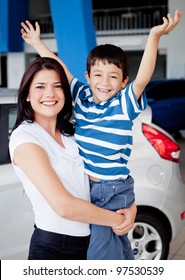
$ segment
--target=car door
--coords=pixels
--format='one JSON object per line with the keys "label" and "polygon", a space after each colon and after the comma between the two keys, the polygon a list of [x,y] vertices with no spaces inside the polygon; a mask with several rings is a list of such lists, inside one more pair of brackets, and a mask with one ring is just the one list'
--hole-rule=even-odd
{"label": "car door", "polygon": [[26,259],[27,257],[28,247],[31,234],[33,227],[33,214],[30,203],[25,194],[22,186],[13,169],[13,167],[10,162],[10,158],[9,154],[8,145],[10,134],[15,121],[16,115],[16,104],[0,104],[0,259]]}

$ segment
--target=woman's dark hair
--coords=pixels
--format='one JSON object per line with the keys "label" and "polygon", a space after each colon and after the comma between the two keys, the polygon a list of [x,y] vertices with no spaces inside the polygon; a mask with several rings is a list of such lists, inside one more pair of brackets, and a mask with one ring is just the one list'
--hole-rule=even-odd
{"label": "woman's dark hair", "polygon": [[96,61],[101,61],[104,63],[108,62],[109,64],[113,64],[115,65],[122,70],[123,76],[123,82],[128,76],[129,65],[128,62],[128,57],[126,53],[119,47],[111,44],[106,44],[104,45],[99,45],[92,49],[87,58],[86,69],[88,73],[89,77],[90,75],[91,67],[95,65]]}
{"label": "woman's dark hair", "polygon": [[61,64],[56,60],[52,58],[44,57],[39,57],[33,61],[27,68],[22,78],[18,92],[18,99],[17,118],[14,126],[12,131],[20,125],[24,121],[34,122],[35,118],[34,111],[31,106],[30,102],[27,101],[30,86],[36,73],[44,69],[51,70],[55,70],[58,74],[60,78],[62,85],[65,98],[65,103],[63,109],[58,113],[57,120],[57,127],[61,132],[63,134],[70,135],[74,135],[74,127],[70,120],[72,113],[72,99],[69,85],[66,74]]}

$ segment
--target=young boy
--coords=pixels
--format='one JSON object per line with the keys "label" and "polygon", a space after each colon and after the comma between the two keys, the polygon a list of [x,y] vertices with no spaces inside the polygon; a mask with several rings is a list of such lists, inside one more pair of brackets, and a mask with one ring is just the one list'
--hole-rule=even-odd
{"label": "young boy", "polygon": [[[167,18],[163,17],[163,24],[156,26],[151,29],[138,72],[135,79],[132,83],[127,85],[128,81],[128,64],[126,55],[122,49],[116,46],[107,44],[95,47],[90,53],[87,59],[87,70],[85,74],[87,81],[90,86],[85,85],[77,80],[70,72],[65,64],[46,47],[40,38],[40,27],[36,21],[36,29],[34,29],[30,22],[22,23],[22,38],[29,44],[42,56],[52,57],[58,60],[63,66],[65,70],[69,81],[74,102],[75,117],[76,121],[75,126],[75,135],[78,146],[85,165],[85,171],[89,175],[91,186],[91,202],[99,206],[112,210],[128,207],[134,202],[134,181],[130,174],[127,164],[132,148],[132,130],[133,120],[145,109],[147,104],[144,90],[151,78],[156,64],[157,52],[160,37],[174,29],[180,20],[181,13],[176,11],[173,19],[169,13]],[[107,259],[111,260],[116,259],[134,259],[130,243],[126,234],[121,236],[115,235],[111,228],[101,226],[91,225],[91,237],[87,259]]]}

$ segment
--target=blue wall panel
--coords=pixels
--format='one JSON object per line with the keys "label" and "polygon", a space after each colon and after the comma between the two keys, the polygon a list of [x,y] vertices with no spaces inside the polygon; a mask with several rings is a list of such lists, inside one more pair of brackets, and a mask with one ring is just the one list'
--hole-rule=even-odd
{"label": "blue wall panel", "polygon": [[7,52],[8,50],[8,1],[6,1],[0,0],[0,52]]}
{"label": "blue wall panel", "polygon": [[58,1],[54,0],[50,0],[50,6],[54,28],[55,35],[57,42],[58,51],[58,55],[65,63],[68,67],[71,73],[75,76],[82,81],[85,81],[84,74],[86,67],[86,59],[89,52],[92,48],[96,46],[96,37],[93,23],[92,10],[92,0],[62,0]]}
{"label": "blue wall panel", "polygon": [[23,41],[21,37],[20,28],[21,30],[20,22],[26,20],[28,15],[28,0],[0,0],[0,51],[1,53],[6,52],[16,52],[23,51]]}

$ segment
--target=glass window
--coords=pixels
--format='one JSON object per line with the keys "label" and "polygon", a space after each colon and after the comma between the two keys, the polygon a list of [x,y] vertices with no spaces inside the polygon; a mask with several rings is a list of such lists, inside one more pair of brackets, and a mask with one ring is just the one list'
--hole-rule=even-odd
{"label": "glass window", "polygon": [[10,138],[10,134],[15,123],[16,118],[17,114],[17,108],[9,108],[9,116],[8,120],[9,118],[8,125],[8,135]]}
{"label": "glass window", "polygon": [[5,164],[10,163],[9,146],[9,141],[11,132],[13,127],[15,123],[17,112],[17,105],[15,104],[0,104],[0,164]]}

